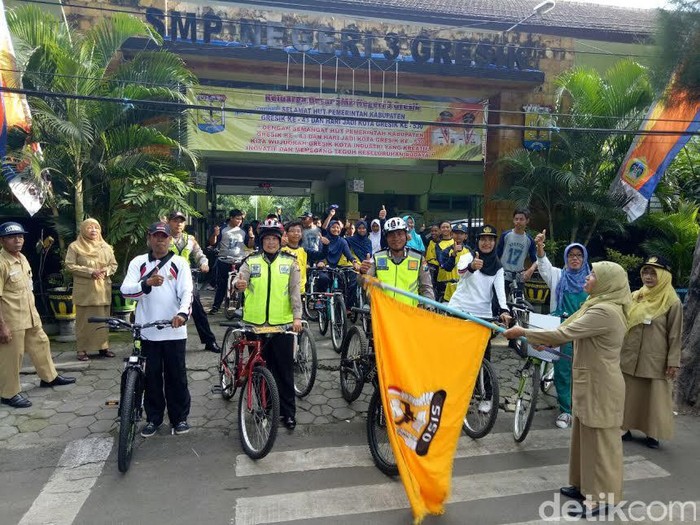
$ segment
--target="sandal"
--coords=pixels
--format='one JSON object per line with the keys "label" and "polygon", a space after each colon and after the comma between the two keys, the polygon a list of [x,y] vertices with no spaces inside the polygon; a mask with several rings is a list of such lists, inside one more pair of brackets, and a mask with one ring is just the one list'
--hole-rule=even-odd
{"label": "sandal", "polygon": [[115,354],[111,351],[108,349],[103,349],[99,350],[100,357],[111,358],[115,357]]}
{"label": "sandal", "polygon": [[89,361],[90,359],[87,353],[85,352],[78,352],[77,356],[77,360],[82,361]]}

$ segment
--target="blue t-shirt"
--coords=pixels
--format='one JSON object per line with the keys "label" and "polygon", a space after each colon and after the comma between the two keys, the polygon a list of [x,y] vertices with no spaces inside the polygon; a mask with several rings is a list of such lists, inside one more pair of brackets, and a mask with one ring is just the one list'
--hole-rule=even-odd
{"label": "blue t-shirt", "polygon": [[533,238],[526,233],[520,234],[515,233],[513,229],[501,234],[496,250],[498,256],[504,269],[505,275],[505,280],[510,281],[514,280],[516,273],[524,269],[524,264],[527,257],[532,261],[537,261],[537,255],[536,248]]}

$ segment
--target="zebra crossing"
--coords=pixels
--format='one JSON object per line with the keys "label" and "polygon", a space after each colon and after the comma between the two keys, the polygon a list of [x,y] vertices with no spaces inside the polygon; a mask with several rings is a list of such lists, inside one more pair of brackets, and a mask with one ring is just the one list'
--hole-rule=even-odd
{"label": "zebra crossing", "polygon": [[[317,519],[319,523],[360,513],[364,516],[391,511],[407,512],[409,505],[400,481],[382,477],[380,483],[354,484],[310,489],[283,493],[239,497],[235,504],[235,514],[230,523],[236,525],[253,525],[271,523],[301,522]],[[564,462],[541,465],[533,455],[533,466],[453,475],[451,497],[448,501],[446,513],[450,514],[450,506],[494,498],[505,498],[542,492],[556,492],[567,481],[568,465]],[[237,455],[235,469],[237,478],[265,480],[267,476],[290,474],[299,482],[296,487],[304,487],[304,473],[334,470],[341,473],[346,469],[375,469],[366,445],[312,448],[273,452],[262,460],[255,462],[244,455]],[[569,446],[569,434],[557,429],[533,430],[524,444],[516,444],[509,432],[491,434],[483,440],[475,441],[465,437],[459,439],[454,471],[465,471],[456,467],[471,458],[507,457],[514,454],[532,453],[560,449],[557,460],[567,457],[562,450]],[[668,477],[671,473],[639,454],[625,457],[625,484],[639,480]],[[521,523],[540,523],[536,520],[530,522],[517,520]],[[365,523],[376,523],[371,518]],[[367,476],[376,482],[377,477]]]}

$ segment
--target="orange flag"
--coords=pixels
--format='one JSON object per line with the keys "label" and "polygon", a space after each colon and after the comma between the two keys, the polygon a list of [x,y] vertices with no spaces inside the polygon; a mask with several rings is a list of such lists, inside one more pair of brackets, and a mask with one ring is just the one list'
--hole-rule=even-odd
{"label": "orange flag", "polygon": [[491,334],[489,329],[473,322],[442,316],[399,302],[385,294],[376,286],[369,286],[371,300],[373,337],[383,406],[387,408],[387,430],[402,481],[412,509],[415,523],[420,523],[427,514],[442,514],[450,491],[453,461],[462,425],[488,340]]}

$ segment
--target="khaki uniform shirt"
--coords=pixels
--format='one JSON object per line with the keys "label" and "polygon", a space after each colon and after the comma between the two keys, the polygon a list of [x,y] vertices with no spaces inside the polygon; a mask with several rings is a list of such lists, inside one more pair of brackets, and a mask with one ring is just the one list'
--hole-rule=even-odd
{"label": "khaki uniform shirt", "polygon": [[623,421],[625,386],[620,366],[620,353],[626,330],[626,319],[621,307],[618,305],[602,303],[591,307],[579,318],[567,325],[554,330],[525,330],[528,342],[538,344],[559,345],[573,340],[574,356],[572,368],[572,412],[585,426],[595,428],[619,428]]}
{"label": "khaki uniform shirt", "polygon": [[[104,247],[100,249],[95,257],[86,257],[78,253],[71,244],[66,252],[65,264],[67,268],[73,275],[73,287],[72,294],[74,304],[78,306],[86,306],[109,305],[112,299],[111,281],[110,277],[117,271],[117,262],[111,248]],[[107,274],[104,279],[93,279],[92,272],[97,269],[105,269]]]}
{"label": "khaki uniform shirt", "polygon": [[32,272],[26,257],[20,253],[18,258],[13,256],[4,250],[0,250],[0,308],[5,322],[12,332],[29,329],[37,326],[41,327],[40,317],[36,309],[33,291]]}
{"label": "khaki uniform shirt", "polygon": [[621,369],[625,373],[636,377],[658,379],[665,379],[666,367],[680,367],[682,322],[683,311],[681,302],[676,302],[666,313],[652,320],[650,324],[640,324],[635,326],[628,332],[623,345],[621,357]]}

